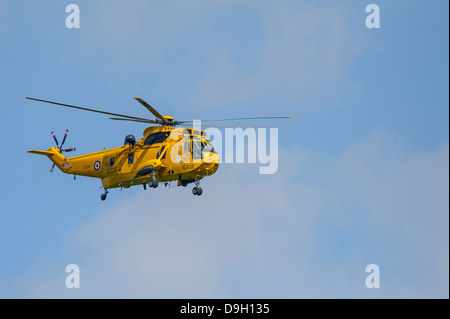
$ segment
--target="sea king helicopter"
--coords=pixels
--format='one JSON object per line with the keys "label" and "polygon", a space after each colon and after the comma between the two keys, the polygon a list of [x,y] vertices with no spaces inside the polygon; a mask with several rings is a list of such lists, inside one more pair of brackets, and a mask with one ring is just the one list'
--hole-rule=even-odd
{"label": "sea king helicopter", "polygon": [[[112,120],[130,121],[155,125],[146,128],[143,133],[143,137],[137,141],[133,135],[127,135],[123,146],[92,153],[71,157],[65,157],[62,153],[75,151],[75,148],[62,149],[68,133],[67,129],[60,145],[54,133],[51,133],[57,147],[50,147],[47,151],[33,150],[27,152],[47,156],[53,163],[51,170],[56,166],[64,173],[73,175],[75,180],[76,175],[100,178],[104,189],[101,200],[105,200],[109,189],[116,188],[127,188],[138,185],[146,189],[147,185],[151,188],[157,188],[160,182],[166,185],[172,181],[177,181],[177,186],[185,187],[194,182],[193,195],[202,196],[203,190],[200,186],[200,180],[215,173],[219,165],[219,157],[211,142],[207,140],[206,131],[199,129],[186,127],[180,128],[174,128],[179,125],[192,126],[193,121],[177,121],[171,116],[163,116],[145,101],[138,97],[134,98],[154,115],[155,119],[136,117],[34,98],[26,97],[26,99],[109,115]],[[218,121],[291,118],[291,117],[251,117],[210,120],[203,121]]]}

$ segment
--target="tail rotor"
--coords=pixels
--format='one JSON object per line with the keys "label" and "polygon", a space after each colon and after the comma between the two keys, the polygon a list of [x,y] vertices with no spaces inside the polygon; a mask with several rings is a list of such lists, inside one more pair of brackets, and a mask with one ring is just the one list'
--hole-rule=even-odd
{"label": "tail rotor", "polygon": [[[62,149],[62,147],[64,144],[68,134],[68,129],[66,129],[65,134],[62,141],[60,145],[59,144],[54,132],[51,132],[51,134],[55,142],[58,149],[61,153],[66,152],[76,151],[76,148]],[[53,164],[51,168],[50,172],[52,172],[55,166],[55,164]]]}

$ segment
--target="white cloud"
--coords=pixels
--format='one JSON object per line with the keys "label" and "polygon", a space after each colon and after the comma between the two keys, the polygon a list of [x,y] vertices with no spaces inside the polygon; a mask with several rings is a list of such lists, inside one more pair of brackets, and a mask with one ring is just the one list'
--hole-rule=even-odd
{"label": "white cloud", "polygon": [[[222,165],[217,174],[203,182],[204,192],[203,197],[192,196],[190,188],[158,189],[144,191],[115,207],[106,208],[95,221],[76,232],[72,248],[79,261],[82,277],[79,296],[98,297],[205,298],[227,298],[368,297],[448,297],[448,187],[448,145],[433,153],[409,154],[386,134],[375,135],[349,148],[333,161],[327,160],[321,156],[294,148],[280,151],[280,169],[278,174],[271,176],[258,175],[256,165]],[[27,294],[35,296],[71,296],[72,292],[62,288],[55,278],[49,278],[37,280],[45,286],[31,285]],[[368,290],[364,285],[365,265],[377,262],[382,272],[381,290]]]}
{"label": "white cloud", "polygon": [[[67,250],[73,251],[73,259],[50,265],[46,264],[14,283],[18,296],[48,297],[231,297],[448,297],[448,187],[448,144],[436,152],[410,153],[386,134],[379,133],[350,147],[333,159],[296,148],[280,150],[279,172],[272,176],[258,176],[258,165],[222,165],[217,174],[205,180],[203,197],[194,197],[188,188],[146,190],[116,206],[107,206],[93,222],[76,231]],[[176,92],[180,99],[193,106],[236,110],[248,105],[257,111],[282,106],[285,111],[300,110],[307,107],[305,101],[333,95],[333,90],[342,92],[343,70],[358,48],[359,39],[349,27],[348,11],[339,5],[316,8],[297,3],[291,7],[280,5],[261,6],[253,17],[257,27],[255,42],[246,43],[239,40],[238,33],[228,37],[216,20],[223,17],[225,2],[202,1],[200,6],[183,1],[156,6],[145,1],[107,5],[107,1],[83,6],[80,49],[72,52],[75,61],[90,61],[102,78],[127,81],[141,72],[149,76],[136,90],[150,92],[159,89],[173,94],[179,80],[189,84]],[[369,291],[364,287],[365,265],[378,262],[382,271],[381,290]],[[81,269],[81,290],[69,290],[64,287],[64,270],[67,263],[78,263]],[[246,7],[236,0],[231,6]]]}
{"label": "white cloud", "polygon": [[204,65],[194,79],[196,83],[190,95],[190,101],[196,101],[198,105],[221,108],[239,108],[257,103],[260,109],[282,104],[285,109],[303,109],[308,107],[307,101],[313,97],[332,96],[344,86],[342,69],[358,49],[357,38],[349,28],[349,15],[343,7],[333,6],[316,8],[299,3],[290,6],[279,4],[262,8],[256,24],[260,24],[261,35],[251,44],[247,44],[243,47],[239,40],[225,39],[218,34],[216,38],[202,45]]}
{"label": "white cloud", "polygon": [[[149,3],[145,1],[133,1],[133,3],[109,5],[97,4],[85,9],[84,36],[78,50],[73,53],[87,61],[95,58],[93,68],[102,73],[128,78],[146,74],[147,79],[137,90],[147,92],[163,92],[171,96],[176,90],[178,99],[191,107],[235,110],[252,107],[262,111],[271,111],[282,104],[287,111],[308,109],[320,99],[331,99],[348,86],[343,71],[348,62],[366,42],[351,26],[355,19],[345,4],[328,6],[314,6],[295,2],[290,4],[228,2],[197,1],[194,6],[189,2]],[[245,37],[247,27],[252,35]]]}

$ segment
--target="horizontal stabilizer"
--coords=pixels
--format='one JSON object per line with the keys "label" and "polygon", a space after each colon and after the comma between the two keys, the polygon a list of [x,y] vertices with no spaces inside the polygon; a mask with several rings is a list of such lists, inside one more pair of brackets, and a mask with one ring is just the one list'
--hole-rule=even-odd
{"label": "horizontal stabilizer", "polygon": [[54,152],[46,151],[34,150],[30,150],[26,152],[31,153],[41,155],[51,156],[55,154]]}

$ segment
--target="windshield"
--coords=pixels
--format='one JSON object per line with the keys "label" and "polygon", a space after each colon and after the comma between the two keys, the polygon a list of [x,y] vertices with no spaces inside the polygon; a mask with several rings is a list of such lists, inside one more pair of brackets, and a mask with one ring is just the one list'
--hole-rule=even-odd
{"label": "windshield", "polygon": [[211,143],[206,141],[203,141],[202,144],[203,152],[208,152],[215,153],[215,151]]}

